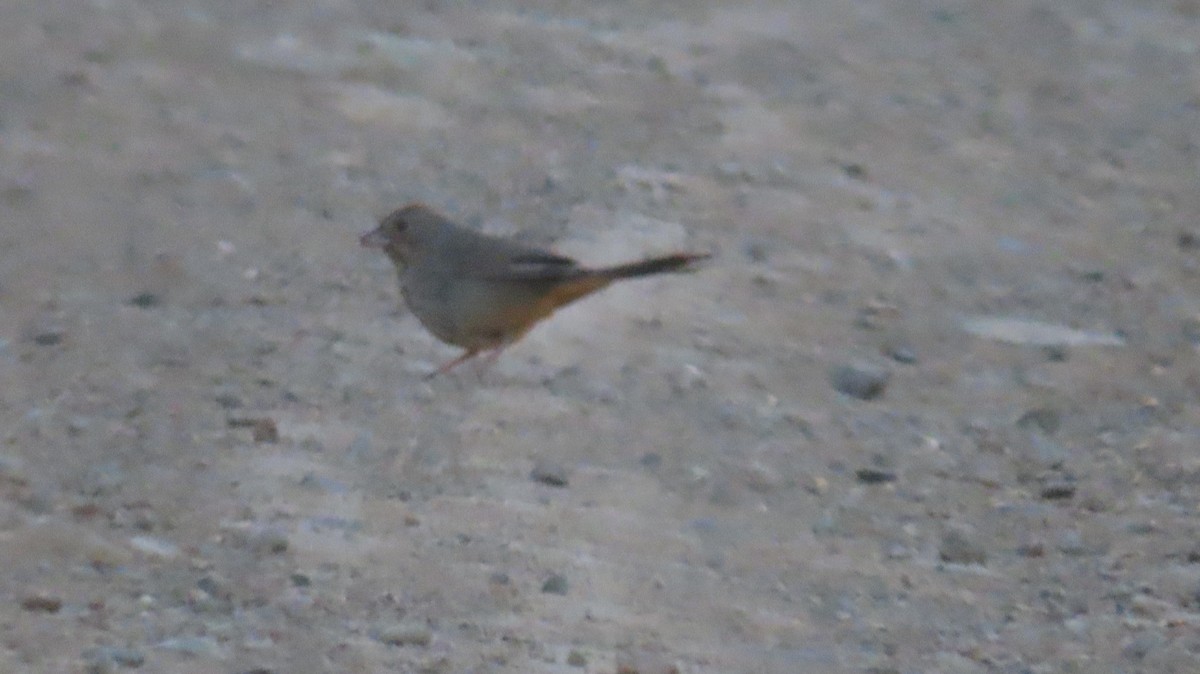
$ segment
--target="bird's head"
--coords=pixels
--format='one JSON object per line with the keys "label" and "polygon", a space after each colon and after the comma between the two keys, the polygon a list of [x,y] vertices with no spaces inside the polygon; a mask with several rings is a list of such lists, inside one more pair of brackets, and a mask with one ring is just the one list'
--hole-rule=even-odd
{"label": "bird's head", "polygon": [[442,217],[425,205],[418,203],[412,203],[397,210],[383,218],[377,228],[360,236],[360,244],[365,247],[381,249],[397,264],[407,264],[411,259],[414,250],[437,229]]}

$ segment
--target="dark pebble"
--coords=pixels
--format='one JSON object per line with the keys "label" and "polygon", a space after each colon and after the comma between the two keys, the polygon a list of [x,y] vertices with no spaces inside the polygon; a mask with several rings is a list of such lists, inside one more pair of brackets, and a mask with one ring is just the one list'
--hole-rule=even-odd
{"label": "dark pebble", "polygon": [[196,587],[206,593],[212,596],[218,596],[228,593],[223,592],[217,580],[210,576],[205,576],[197,580]]}
{"label": "dark pebble", "polygon": [[879,397],[883,394],[890,379],[890,372],[881,368],[865,365],[841,365],[833,368],[830,373],[830,381],[836,390],[846,395],[862,400],[871,400]]}
{"label": "dark pebble", "polygon": [[1056,344],[1043,347],[1043,353],[1048,361],[1053,362],[1065,362],[1069,357],[1069,348],[1064,344]]}
{"label": "dark pebble", "polygon": [[1045,556],[1046,549],[1044,543],[1039,541],[1032,541],[1018,546],[1016,550],[1018,555],[1029,558],[1040,558]]}
{"label": "dark pebble", "polygon": [[40,346],[52,346],[60,344],[64,338],[64,333],[60,331],[48,331],[37,334],[33,338],[34,343]]}
{"label": "dark pebble", "polygon": [[538,459],[535,463],[530,475],[533,480],[549,486],[560,487],[564,487],[568,485],[568,475],[565,467],[558,463],[547,459]]}
{"label": "dark pebble", "polygon": [[62,602],[61,598],[40,594],[25,596],[21,601],[21,606],[24,610],[36,612],[52,613],[56,613],[62,608]]}
{"label": "dark pebble", "polygon": [[946,533],[939,547],[939,557],[944,563],[963,564],[973,564],[984,565],[987,557],[986,552],[982,546],[973,540],[969,540],[964,534],[956,531],[951,531]]}
{"label": "dark pebble", "polygon": [[660,454],[653,452],[648,452],[643,455],[640,461],[641,466],[651,469],[658,468],[662,463],[662,458]]}
{"label": "dark pebble", "polygon": [[1042,487],[1040,494],[1043,499],[1054,500],[1068,499],[1073,497],[1077,487],[1072,483],[1064,481],[1056,481],[1047,484]]}
{"label": "dark pebble", "polygon": [[253,441],[256,443],[267,443],[274,444],[279,442],[279,434],[277,426],[273,419],[267,418],[257,419],[253,427]]}
{"label": "dark pebble", "polygon": [[864,165],[857,163],[848,163],[841,166],[845,175],[850,178],[860,180],[865,179],[868,171]]}
{"label": "dark pebble", "polygon": [[541,591],[544,593],[560,595],[566,595],[568,591],[568,582],[565,576],[555,573],[548,577],[542,584]]}
{"label": "dark pebble", "polygon": [[857,479],[864,484],[875,484],[891,482],[896,480],[897,476],[895,472],[879,468],[871,467],[859,468],[855,473]]}
{"label": "dark pebble", "polygon": [[215,402],[223,408],[228,410],[241,408],[243,405],[241,398],[233,394],[219,394],[214,397]]}
{"label": "dark pebble", "polygon": [[139,308],[146,309],[155,307],[161,305],[161,298],[156,294],[149,292],[142,292],[129,299],[129,304]]}

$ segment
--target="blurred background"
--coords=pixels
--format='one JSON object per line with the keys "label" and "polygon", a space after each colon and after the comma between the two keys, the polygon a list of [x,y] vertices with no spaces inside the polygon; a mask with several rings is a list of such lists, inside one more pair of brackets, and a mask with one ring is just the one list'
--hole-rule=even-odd
{"label": "blurred background", "polygon": [[[503,2],[13,0],[0,6],[0,662],[3,672],[872,672],[1193,672],[1200,653],[1199,275],[1200,271],[1200,2],[1177,1]],[[473,227],[549,246],[596,264],[682,249],[716,253],[698,274],[627,283],[558,313],[484,372],[469,369],[426,383],[420,377],[453,355],[402,309],[391,264],[356,241],[383,214],[418,199]]]}

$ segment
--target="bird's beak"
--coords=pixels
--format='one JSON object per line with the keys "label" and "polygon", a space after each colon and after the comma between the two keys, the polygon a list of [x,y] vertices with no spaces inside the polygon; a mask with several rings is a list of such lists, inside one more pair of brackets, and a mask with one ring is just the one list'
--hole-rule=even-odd
{"label": "bird's beak", "polygon": [[375,229],[360,236],[360,243],[363,247],[370,248],[385,248],[388,243],[388,238],[380,229]]}

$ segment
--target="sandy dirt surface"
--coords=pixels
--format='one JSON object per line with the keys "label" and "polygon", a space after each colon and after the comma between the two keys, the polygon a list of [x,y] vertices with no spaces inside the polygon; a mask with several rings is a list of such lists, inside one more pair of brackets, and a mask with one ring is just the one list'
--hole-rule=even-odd
{"label": "sandy dirt surface", "polygon": [[[662,1],[451,2],[179,0],[6,1],[0,11],[0,672],[573,672],[639,674],[718,672],[918,673],[1195,672],[1200,655],[1200,65],[1200,4],[1193,0],[730,2]],[[420,199],[466,223],[602,263],[681,249],[716,253],[700,273],[628,282],[558,313],[482,374],[471,368],[426,383],[421,376],[457,352],[433,340],[402,307],[389,261],[356,242],[380,215]]]}

